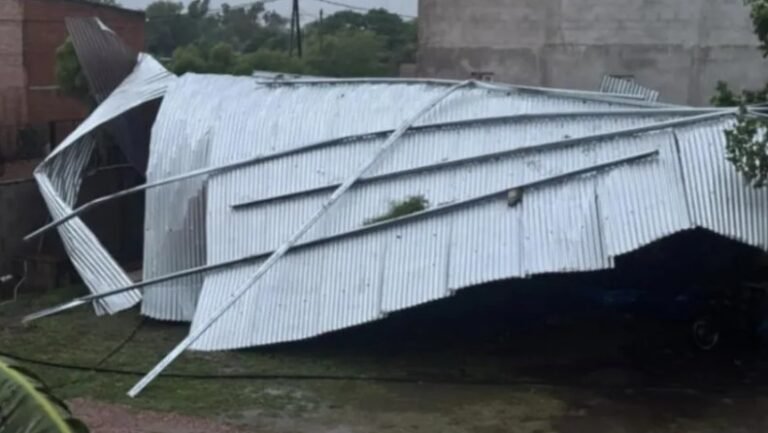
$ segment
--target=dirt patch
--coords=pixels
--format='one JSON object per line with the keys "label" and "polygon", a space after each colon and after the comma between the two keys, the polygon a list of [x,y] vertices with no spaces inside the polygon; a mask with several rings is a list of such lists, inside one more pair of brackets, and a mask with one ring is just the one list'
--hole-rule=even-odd
{"label": "dirt patch", "polygon": [[89,426],[91,433],[245,433],[245,431],[228,424],[207,419],[150,411],[140,411],[121,405],[109,404],[82,399],[76,399],[69,402],[69,406],[75,415]]}

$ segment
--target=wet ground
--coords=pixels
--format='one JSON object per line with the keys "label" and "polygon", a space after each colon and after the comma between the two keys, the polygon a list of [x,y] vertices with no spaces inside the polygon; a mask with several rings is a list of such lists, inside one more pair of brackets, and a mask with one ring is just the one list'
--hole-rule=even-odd
{"label": "wet ground", "polygon": [[[98,433],[229,433],[252,432],[277,433],[459,432],[498,433],[657,432],[661,433],[768,432],[768,370],[760,352],[750,347],[732,347],[711,354],[692,351],[681,328],[664,323],[627,327],[625,322],[580,305],[573,315],[553,307],[541,315],[534,296],[502,299],[490,293],[481,299],[462,298],[396,315],[386,321],[300,343],[229,353],[188,353],[169,372],[198,375],[194,378],[161,378],[135,401],[124,394],[138,378],[124,370],[146,371],[185,335],[187,327],[141,320],[135,311],[108,318],[95,318],[90,310],[82,310],[22,327],[17,320],[24,313],[72,296],[68,291],[43,297],[23,295],[18,303],[0,307],[0,350],[47,362],[121,370],[124,374],[86,372],[36,364],[29,364]],[[552,296],[559,296],[561,306],[574,306],[566,294],[549,293],[543,298],[549,306]]]}

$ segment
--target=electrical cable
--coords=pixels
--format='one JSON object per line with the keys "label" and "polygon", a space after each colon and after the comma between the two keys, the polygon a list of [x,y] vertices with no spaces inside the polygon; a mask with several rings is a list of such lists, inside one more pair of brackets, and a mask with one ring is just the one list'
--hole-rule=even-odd
{"label": "electrical cable", "polygon": [[[361,6],[353,5],[333,0],[314,0],[314,1],[331,5],[352,10],[363,11],[368,12],[380,8],[370,8]],[[403,18],[414,19],[418,18],[416,16],[398,13],[391,12],[392,14],[397,15]]]}
{"label": "electrical cable", "polygon": [[[375,376],[286,374],[245,373],[241,374],[199,374],[177,373],[163,373],[158,377],[167,379],[190,380],[247,380],[270,381],[312,381],[335,382],[359,382],[428,385],[470,386],[485,387],[512,387],[525,386],[545,388],[563,388],[610,391],[623,390],[642,390],[654,392],[676,392],[681,393],[700,392],[721,393],[728,392],[731,396],[733,391],[729,391],[724,387],[709,387],[699,386],[695,388],[673,385],[661,386],[599,385],[564,381],[556,382],[552,381],[546,382],[534,380],[488,380],[444,378],[422,378]],[[0,356],[20,362],[45,367],[75,371],[125,376],[144,376],[145,372],[136,370],[86,366],[33,359],[11,353],[0,351]],[[764,390],[768,388],[763,386],[749,385],[750,391]],[[72,384],[64,384],[50,389],[63,388]]]}
{"label": "electrical cable", "polygon": [[[101,368],[102,366],[116,355],[135,338],[146,322],[146,318],[142,317],[139,322],[129,334],[109,352],[100,359],[94,366],[89,369],[89,373],[93,374],[98,372],[96,370]],[[50,387],[51,390],[55,390],[67,387],[82,382],[91,375],[86,375],[86,376],[72,380],[72,381]],[[5,356],[8,358],[19,360],[18,357],[10,356]],[[30,364],[34,364],[34,362],[28,361],[22,361]]]}

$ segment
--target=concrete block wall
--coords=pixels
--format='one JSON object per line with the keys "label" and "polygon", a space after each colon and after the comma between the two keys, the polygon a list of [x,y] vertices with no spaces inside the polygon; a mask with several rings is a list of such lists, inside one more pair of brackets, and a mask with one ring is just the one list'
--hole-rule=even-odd
{"label": "concrete block wall", "polygon": [[663,101],[706,106],[718,80],[728,81],[736,88],[762,87],[768,79],[768,63],[758,49],[759,43],[753,33],[748,10],[741,0],[475,0],[420,0],[420,26],[419,75],[447,78],[467,78],[474,72],[492,72],[496,80],[522,84],[596,90],[603,74],[632,75],[639,83],[660,90]]}

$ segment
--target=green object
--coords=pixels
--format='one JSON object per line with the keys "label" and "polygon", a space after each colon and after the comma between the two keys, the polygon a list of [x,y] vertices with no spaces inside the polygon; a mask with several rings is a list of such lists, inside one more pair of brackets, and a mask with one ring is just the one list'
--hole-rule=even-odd
{"label": "green object", "polygon": [[395,219],[426,210],[429,206],[429,202],[424,196],[411,196],[400,202],[391,202],[389,211],[383,215],[366,221],[365,224],[369,225]]}
{"label": "green object", "polygon": [[83,423],[73,417],[66,405],[51,394],[48,389],[39,378],[23,368],[4,359],[0,359],[0,433],[14,433],[18,432],[33,433],[87,433],[88,429]]}

